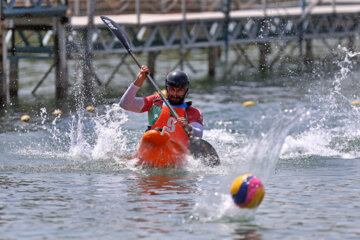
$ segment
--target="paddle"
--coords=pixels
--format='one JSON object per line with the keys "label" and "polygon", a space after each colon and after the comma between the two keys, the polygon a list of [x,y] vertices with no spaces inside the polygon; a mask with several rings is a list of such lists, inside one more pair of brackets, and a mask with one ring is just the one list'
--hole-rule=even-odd
{"label": "paddle", "polygon": [[[211,144],[204,140],[198,137],[196,137],[189,133],[185,127],[184,129],[189,137],[190,145],[189,149],[192,155],[196,158],[201,158],[205,165],[215,166],[220,164],[220,159],[216,151]],[[119,40],[127,51],[132,57],[140,69],[142,67],[140,63],[135,55],[132,50],[132,44],[125,31],[112,20],[109,18],[104,16],[100,16],[102,20],[110,30]],[[148,79],[155,89],[160,95],[160,96],[175,118],[178,119],[179,117],[177,113],[170,104],[161,91],[155,82],[149,74],[146,74],[147,79]]]}

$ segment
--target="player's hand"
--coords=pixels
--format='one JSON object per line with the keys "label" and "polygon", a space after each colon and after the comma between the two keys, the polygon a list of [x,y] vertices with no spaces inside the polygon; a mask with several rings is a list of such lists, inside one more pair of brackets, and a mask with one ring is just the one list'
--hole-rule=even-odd
{"label": "player's hand", "polygon": [[180,125],[182,127],[186,128],[188,132],[191,132],[192,131],[192,127],[184,117],[180,117],[182,118],[178,118],[176,122],[176,124]]}
{"label": "player's hand", "polygon": [[146,73],[149,74],[150,74],[150,70],[149,70],[148,66],[144,65],[143,64],[137,76],[137,79],[135,80],[138,80],[142,82],[146,79]]}

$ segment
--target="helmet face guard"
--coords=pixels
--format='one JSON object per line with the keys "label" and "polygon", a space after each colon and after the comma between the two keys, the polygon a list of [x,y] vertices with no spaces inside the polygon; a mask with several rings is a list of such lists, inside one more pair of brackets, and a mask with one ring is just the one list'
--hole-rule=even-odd
{"label": "helmet face guard", "polygon": [[[186,73],[182,71],[176,70],[171,72],[167,75],[167,76],[165,80],[167,92],[168,92],[168,96],[169,102],[173,105],[180,105],[184,102],[188,92],[189,86],[189,79]],[[181,98],[177,97],[171,95],[168,89],[169,85],[171,87],[179,88],[183,88],[187,90],[186,91],[185,93]]]}

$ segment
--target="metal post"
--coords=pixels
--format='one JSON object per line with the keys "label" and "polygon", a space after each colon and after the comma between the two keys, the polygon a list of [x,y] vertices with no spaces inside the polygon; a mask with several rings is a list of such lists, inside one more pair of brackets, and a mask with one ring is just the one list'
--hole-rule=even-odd
{"label": "metal post", "polygon": [[65,97],[67,92],[68,84],[68,71],[67,67],[66,44],[66,35],[65,30],[66,18],[55,17],[54,20],[55,33],[54,44],[54,53],[55,73],[55,77],[56,99],[61,99]]}
{"label": "metal post", "polygon": [[83,58],[84,56],[83,62],[84,60],[83,67],[83,88],[85,95],[90,96],[91,96],[93,88],[93,84],[94,76],[92,69],[93,54],[92,53],[92,38],[91,40],[93,30],[94,28],[94,18],[95,4],[95,0],[88,0],[87,2],[87,6],[88,24],[84,31],[84,51]]}
{"label": "metal post", "polygon": [[267,56],[271,51],[271,46],[269,42],[262,42],[258,44],[259,48],[259,68],[260,72],[266,72],[267,68],[268,70],[267,60]]}
{"label": "metal post", "polygon": [[306,46],[305,44],[305,56],[304,61],[305,65],[306,65],[310,66],[313,60],[312,47],[312,39],[306,39],[305,42]]}
{"label": "metal post", "polygon": [[353,52],[354,50],[354,48],[355,36],[349,36],[348,39],[348,47],[349,51]]}
{"label": "metal post", "polygon": [[19,87],[18,83],[19,73],[18,75],[19,70],[18,57],[17,59],[15,55],[12,55],[9,60],[10,60],[10,64],[9,81],[9,92],[10,98],[13,98],[18,96],[18,91]]}
{"label": "metal post", "polygon": [[149,51],[148,54],[147,64],[150,70],[152,78],[153,77],[155,76],[156,68],[156,59],[159,54],[159,52]]}
{"label": "metal post", "polygon": [[215,47],[208,47],[208,75],[212,77],[216,76],[215,75],[215,62],[217,58],[216,53],[217,48]]}
{"label": "metal post", "polygon": [[182,14],[183,18],[182,25],[182,30],[180,46],[180,52],[181,56],[180,65],[182,71],[184,68],[185,53],[184,48],[185,44],[186,26],[186,0],[182,0]]}
{"label": "metal post", "polygon": [[140,24],[141,18],[141,6],[140,2],[141,4],[140,0],[136,0],[136,9],[137,19],[137,23]]}
{"label": "metal post", "polygon": [[88,0],[87,3],[87,7],[88,23],[88,28],[92,28],[94,27],[94,23],[95,7],[95,0]]}
{"label": "metal post", "polygon": [[264,14],[264,18],[267,14],[267,11],[266,13],[267,9],[267,0],[261,0],[263,10]]}
{"label": "metal post", "polygon": [[74,0],[74,16],[79,16],[79,0]]}
{"label": "metal post", "polygon": [[231,4],[231,0],[226,0],[226,6],[224,10],[225,16],[225,22],[224,20],[225,26],[224,38],[225,44],[225,58],[226,64],[225,64],[226,66],[228,61],[229,43],[229,28],[230,18]]}
{"label": "metal post", "polygon": [[306,0],[300,0],[301,7],[302,11],[302,15],[301,19],[302,18],[299,24],[299,41],[300,55],[303,56],[303,41],[304,35],[303,37],[304,27],[305,12],[306,4]]}
{"label": "metal post", "polygon": [[11,42],[11,51],[10,66],[9,81],[10,79],[9,86],[9,94],[11,98],[13,97],[17,97],[18,95],[18,59],[14,56],[16,56],[15,39],[15,30],[14,25],[12,29]]}
{"label": "metal post", "polygon": [[302,14],[302,16],[304,16],[306,5],[306,0],[300,0],[301,4]]}
{"label": "metal post", "polygon": [[203,12],[207,10],[206,7],[207,9],[207,2],[206,4],[205,0],[201,0],[201,4],[200,2],[201,6],[201,12]]}
{"label": "metal post", "polygon": [[1,5],[0,8],[1,15],[0,24],[0,107],[3,107],[5,103],[6,105],[7,99],[7,87],[6,72],[6,68],[7,50],[5,38],[5,22],[4,24],[5,19],[3,14],[2,13],[2,0],[0,0]]}

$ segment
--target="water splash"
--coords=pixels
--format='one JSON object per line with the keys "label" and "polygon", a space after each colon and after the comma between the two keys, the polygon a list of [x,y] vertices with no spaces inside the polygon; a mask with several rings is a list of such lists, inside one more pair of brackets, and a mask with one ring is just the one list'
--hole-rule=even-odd
{"label": "water splash", "polygon": [[226,171],[226,175],[221,182],[209,183],[210,187],[206,189],[202,196],[200,196],[195,207],[190,219],[195,219],[202,222],[215,221],[250,221],[254,219],[256,210],[247,210],[236,207],[231,198],[230,191],[230,187],[233,180],[240,175],[247,173],[252,173],[261,179],[265,183],[274,171],[284,142],[290,131],[296,126],[307,118],[309,114],[303,110],[299,111],[290,111],[286,110],[276,115],[276,120],[273,115],[267,114],[261,121],[257,123],[257,134],[248,139],[247,145],[243,146],[236,151],[236,156],[233,157],[231,165]]}
{"label": "water splash", "polygon": [[14,137],[6,143],[12,151],[8,154],[16,154],[22,156],[20,161],[14,163],[13,169],[17,169],[28,172],[38,172],[59,171],[63,172],[74,171],[91,171],[112,172],[121,170],[125,167],[127,169],[133,169],[135,163],[131,161],[125,161],[126,157],[130,155],[127,137],[127,132],[123,129],[128,117],[117,103],[109,106],[97,106],[97,112],[90,113],[84,110],[77,110],[74,114],[58,116],[54,116],[48,113],[46,108],[40,108],[39,118],[34,124],[33,130],[22,133],[14,133]]}
{"label": "water splash", "polygon": [[69,152],[70,156],[74,156],[86,158],[91,158],[91,146],[86,139],[84,135],[84,120],[81,113],[79,113],[78,116],[74,115],[73,114],[71,124],[69,136],[70,138],[70,145]]}
{"label": "water splash", "polygon": [[336,65],[341,69],[335,74],[335,77],[333,83],[333,90],[331,93],[332,99],[337,100],[336,97],[338,97],[347,101],[348,101],[348,97],[343,93],[342,92],[342,85],[344,85],[346,80],[349,79],[351,74],[354,67],[355,62],[351,61],[357,56],[360,55],[360,53],[349,51],[346,47],[342,47],[339,44],[338,49],[345,54],[344,59],[336,61]]}
{"label": "water splash", "polygon": [[[272,126],[268,132],[262,134],[262,138],[258,140],[252,145],[249,146],[247,150],[248,154],[248,159],[250,159],[252,163],[249,168],[248,172],[252,173],[261,179],[265,183],[274,172],[282,149],[286,138],[291,130],[301,122],[308,117],[309,112],[303,113],[301,112],[291,116],[287,116],[283,115],[283,117],[278,119],[273,122]],[[236,177],[239,173],[235,171],[232,175]]]}
{"label": "water splash", "polygon": [[124,123],[128,122],[128,117],[118,104],[114,104],[110,107],[107,105],[105,115],[99,116],[95,119],[95,132],[97,139],[95,146],[92,152],[92,157],[95,159],[105,158],[112,157],[114,154],[117,155],[127,154],[127,138],[125,132],[122,127]]}
{"label": "water splash", "polygon": [[[70,140],[71,142],[69,152],[70,156],[80,157],[97,160],[100,159],[105,159],[123,155],[127,153],[127,139],[125,130],[123,128],[123,124],[128,121],[128,117],[118,104],[112,104],[114,105],[104,107],[106,108],[104,113],[88,119],[83,115],[83,111],[78,112],[76,115],[72,116],[72,121],[70,131]],[[85,124],[93,125],[93,128],[86,129]],[[93,130],[93,133],[88,132]]]}
{"label": "water splash", "polygon": [[276,114],[272,111],[264,113],[262,118],[256,125],[252,125],[258,134],[248,134],[246,142],[236,148],[230,148],[233,153],[231,167],[225,170],[227,176],[220,182],[213,183],[209,182],[210,187],[199,198],[190,218],[199,221],[236,221],[251,220],[255,215],[255,211],[239,210],[233,203],[229,191],[231,183],[237,176],[249,172],[255,174],[265,183],[274,172],[279,158],[296,157],[302,157],[308,155],[335,156],[340,155],[344,157],[355,156],[356,149],[349,150],[360,143],[359,132],[359,111],[349,105],[349,98],[356,96],[349,94],[349,89],[352,90],[354,85],[353,72],[354,63],[351,59],[359,54],[346,52],[343,60],[335,63],[339,69],[331,79],[322,79],[316,87],[312,86],[313,94],[309,96],[311,101],[308,105],[294,107],[292,115],[285,111]]}
{"label": "water splash", "polygon": [[355,72],[355,57],[359,56],[360,52],[350,52],[347,48],[339,46],[338,49],[343,54],[343,58],[335,62],[335,66],[338,70],[333,75],[334,77],[320,79],[309,87],[310,93],[308,96],[310,100],[311,116],[304,131],[289,136],[286,140],[281,154],[282,158],[293,158],[306,157],[314,155],[330,157],[353,158],[359,157],[360,144],[360,128],[359,107],[350,105],[351,100],[359,99],[358,89],[354,86],[358,86],[357,72]]}

